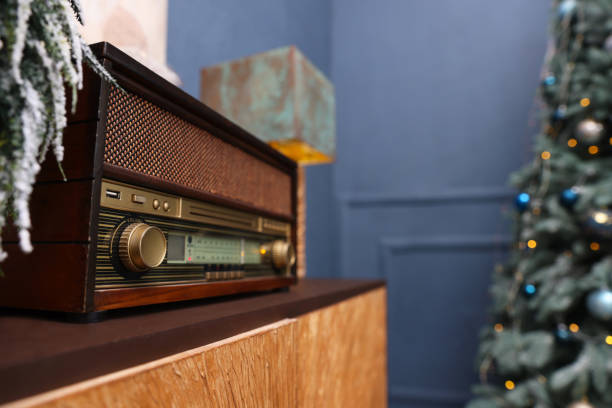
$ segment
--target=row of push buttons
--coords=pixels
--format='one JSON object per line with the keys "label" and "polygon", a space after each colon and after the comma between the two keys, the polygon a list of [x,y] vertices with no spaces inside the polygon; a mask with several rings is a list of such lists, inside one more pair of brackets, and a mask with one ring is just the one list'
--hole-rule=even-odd
{"label": "row of push buttons", "polygon": [[226,280],[239,279],[244,278],[245,272],[241,270],[236,270],[234,271],[228,271],[206,272],[204,277],[208,280]]}
{"label": "row of push buttons", "polygon": [[207,264],[203,266],[205,272],[212,271],[223,271],[240,270],[244,271],[245,270],[245,266],[244,265],[236,264]]}
{"label": "row of push buttons", "polygon": [[208,280],[222,280],[239,279],[244,278],[245,274],[245,266],[237,264],[212,264],[208,265],[204,265],[205,277]]}
{"label": "row of push buttons", "polygon": [[[163,201],[163,204],[160,200],[156,199],[155,198],[152,202],[152,207],[156,210],[160,208],[160,207],[166,212],[170,210],[170,203],[167,201]],[[139,204],[145,204],[146,202],[146,197],[140,195],[134,194],[132,194],[132,202]]]}

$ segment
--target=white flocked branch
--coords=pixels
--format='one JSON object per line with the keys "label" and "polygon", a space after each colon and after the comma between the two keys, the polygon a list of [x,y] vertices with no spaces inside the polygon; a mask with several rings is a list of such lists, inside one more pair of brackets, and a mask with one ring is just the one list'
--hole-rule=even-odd
{"label": "white flocked branch", "polygon": [[[29,202],[35,180],[50,147],[60,167],[64,154],[62,136],[66,123],[66,88],[72,92],[72,110],[76,107],[77,90],[82,87],[83,75],[82,66],[83,60],[105,80],[116,83],[98,61],[77,30],[77,23],[83,23],[82,10],[79,0],[0,0],[0,87],[0,231],[4,227],[9,213],[18,232],[20,248],[27,253],[33,250],[30,237],[31,221],[29,209]],[[0,263],[7,256],[0,243]]]}

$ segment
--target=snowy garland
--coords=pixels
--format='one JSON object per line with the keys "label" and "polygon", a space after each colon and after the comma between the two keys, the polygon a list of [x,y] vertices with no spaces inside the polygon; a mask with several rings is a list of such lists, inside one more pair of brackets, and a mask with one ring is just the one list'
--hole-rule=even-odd
{"label": "snowy garland", "polygon": [[[82,64],[83,60],[104,79],[115,82],[97,60],[78,32],[76,20],[82,24],[82,10],[78,0],[0,0],[0,102],[0,233],[5,224],[7,215],[11,215],[18,230],[21,249],[25,252],[31,252],[29,200],[35,179],[50,146],[59,165],[63,159],[64,151],[62,140],[63,131],[66,125],[66,105],[65,84],[72,90],[72,110],[76,105],[76,93],[82,86]],[[0,243],[0,263],[7,256]]]}

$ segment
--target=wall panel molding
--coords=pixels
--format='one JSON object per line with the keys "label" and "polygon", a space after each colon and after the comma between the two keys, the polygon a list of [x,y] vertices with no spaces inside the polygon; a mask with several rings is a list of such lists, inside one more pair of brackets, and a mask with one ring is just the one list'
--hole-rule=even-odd
{"label": "wall panel molding", "polygon": [[381,193],[381,194],[372,193],[358,194],[339,194],[339,201],[349,207],[356,208],[383,207],[420,206],[427,205],[443,205],[464,203],[491,202],[501,202],[512,199],[516,191],[508,187],[488,186],[481,186],[479,187],[473,187],[457,188],[439,192],[429,193],[399,195]]}
{"label": "wall panel molding", "polygon": [[[383,237],[378,241],[379,267],[381,277],[389,283],[391,271],[390,266],[395,256],[421,252],[462,251],[497,251],[504,252],[508,250],[512,241],[509,236],[492,234],[479,235],[473,234],[466,234],[462,235],[438,235],[430,237],[413,236]],[[470,397],[469,393],[456,390],[420,387],[409,387],[402,385],[389,383],[389,400],[396,405],[404,405],[408,407],[454,407],[463,406]]]}
{"label": "wall panel molding", "polygon": [[511,239],[508,235],[488,234],[466,234],[464,235],[438,235],[431,237],[413,237],[409,236],[401,237],[384,237],[379,240],[379,246],[386,248],[394,254],[404,252],[433,250],[434,251],[446,250],[485,249],[502,249],[511,245]]}
{"label": "wall panel molding", "polygon": [[463,393],[453,392],[445,390],[422,388],[399,386],[390,386],[389,393],[389,401],[396,403],[405,404],[408,406],[415,406],[415,403],[419,403],[419,407],[423,405],[430,406],[441,406],[445,407],[452,406],[462,406],[470,397],[470,393]]}
{"label": "wall panel molding", "polygon": [[378,194],[374,193],[366,194],[337,194],[338,212],[339,254],[337,261],[340,276],[348,276],[346,269],[347,263],[347,255],[350,249],[349,229],[352,210],[363,210],[387,208],[426,206],[436,206],[467,205],[484,203],[501,204],[512,199],[516,193],[513,189],[506,187],[471,187],[450,189],[446,191],[409,195]]}
{"label": "wall panel molding", "polygon": [[388,280],[388,266],[393,256],[404,253],[423,251],[433,252],[442,251],[481,250],[506,252],[510,247],[512,240],[510,236],[492,234],[482,235],[467,234],[463,235],[439,235],[431,237],[413,237],[409,236],[397,237],[383,237],[378,240],[379,268],[381,277]]}

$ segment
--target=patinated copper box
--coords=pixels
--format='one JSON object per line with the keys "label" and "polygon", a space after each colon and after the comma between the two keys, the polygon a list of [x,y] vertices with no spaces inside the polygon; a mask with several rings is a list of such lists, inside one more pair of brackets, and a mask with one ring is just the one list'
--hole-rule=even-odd
{"label": "patinated copper box", "polygon": [[289,157],[303,164],[330,162],[335,158],[335,101],[333,84],[294,46],[288,46],[202,69],[201,74],[201,100],[205,103],[250,131]]}

